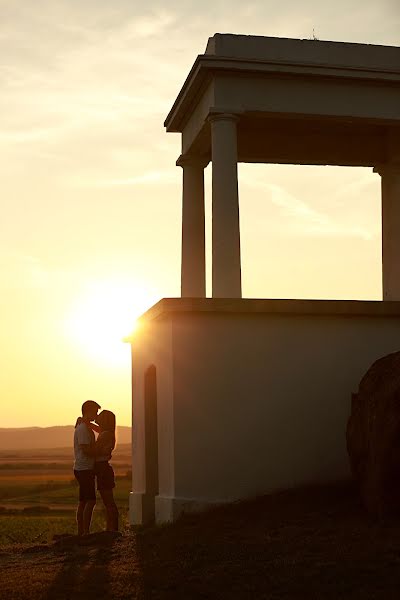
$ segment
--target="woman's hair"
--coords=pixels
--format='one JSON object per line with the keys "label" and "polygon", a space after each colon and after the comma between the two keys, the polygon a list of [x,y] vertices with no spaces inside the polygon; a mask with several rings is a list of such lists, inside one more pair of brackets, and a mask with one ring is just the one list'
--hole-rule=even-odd
{"label": "woman's hair", "polygon": [[113,412],[107,410],[103,410],[99,415],[101,423],[101,429],[104,431],[108,431],[112,433],[113,440],[113,444],[112,449],[114,449],[116,444],[116,418]]}

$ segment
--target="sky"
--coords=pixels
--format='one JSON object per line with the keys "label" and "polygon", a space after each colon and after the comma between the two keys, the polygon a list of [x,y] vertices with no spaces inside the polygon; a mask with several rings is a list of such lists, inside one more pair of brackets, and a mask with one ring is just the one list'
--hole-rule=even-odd
{"label": "sky", "polygon": [[[136,317],[160,298],[180,296],[181,184],[182,170],[174,165],[180,153],[180,134],[166,134],[163,123],[197,55],[204,53],[208,38],[217,32],[343,41],[400,46],[400,5],[398,0],[270,1],[173,0],[146,3],[129,0],[0,0],[0,390],[2,427],[43,426],[73,423],[84,400],[92,398],[116,413],[120,424],[130,425],[130,348],[120,340],[133,328]],[[381,299],[380,177],[369,169],[239,164],[243,293],[244,297]],[[211,295],[210,278],[210,205],[211,165],[206,170],[207,295]]]}

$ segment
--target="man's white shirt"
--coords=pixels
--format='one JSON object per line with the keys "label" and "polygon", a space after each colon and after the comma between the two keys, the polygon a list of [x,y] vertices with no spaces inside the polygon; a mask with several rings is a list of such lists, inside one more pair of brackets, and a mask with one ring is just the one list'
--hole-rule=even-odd
{"label": "man's white shirt", "polygon": [[83,421],[75,428],[74,435],[74,454],[75,458],[74,465],[74,470],[86,470],[94,468],[95,461],[94,457],[90,457],[84,454],[83,450],[80,447],[80,445],[87,445],[92,444],[95,438],[93,433]]}

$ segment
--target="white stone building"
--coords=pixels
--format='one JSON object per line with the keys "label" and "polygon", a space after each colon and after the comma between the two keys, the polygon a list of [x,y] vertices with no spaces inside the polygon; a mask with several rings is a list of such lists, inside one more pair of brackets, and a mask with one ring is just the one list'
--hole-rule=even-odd
{"label": "white stone building", "polygon": [[[131,523],[174,520],[181,512],[303,484],[336,480],[350,476],[345,443],[345,430],[352,394],[365,371],[376,358],[400,348],[400,48],[358,44],[218,34],[208,40],[206,52],[198,56],[165,122],[167,131],[182,133],[182,151],[177,163],[183,170],[182,255],[182,298],[163,299],[142,316],[140,334],[132,340],[133,420],[133,485],[130,501]],[[383,302],[242,299],[237,162],[370,166],[382,180],[382,250]],[[212,160],[212,298],[205,298],[204,167]]]}

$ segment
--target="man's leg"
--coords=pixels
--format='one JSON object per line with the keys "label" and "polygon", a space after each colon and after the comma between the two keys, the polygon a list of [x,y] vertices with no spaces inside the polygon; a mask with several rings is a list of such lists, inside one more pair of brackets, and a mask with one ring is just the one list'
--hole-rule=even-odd
{"label": "man's leg", "polygon": [[78,531],[78,536],[82,536],[84,532],[84,511],[86,502],[84,501],[79,501],[77,509],[76,516]]}
{"label": "man's leg", "polygon": [[96,500],[89,500],[85,502],[85,504],[83,514],[83,535],[86,535],[90,533],[90,528],[93,511],[94,507],[96,503]]}

